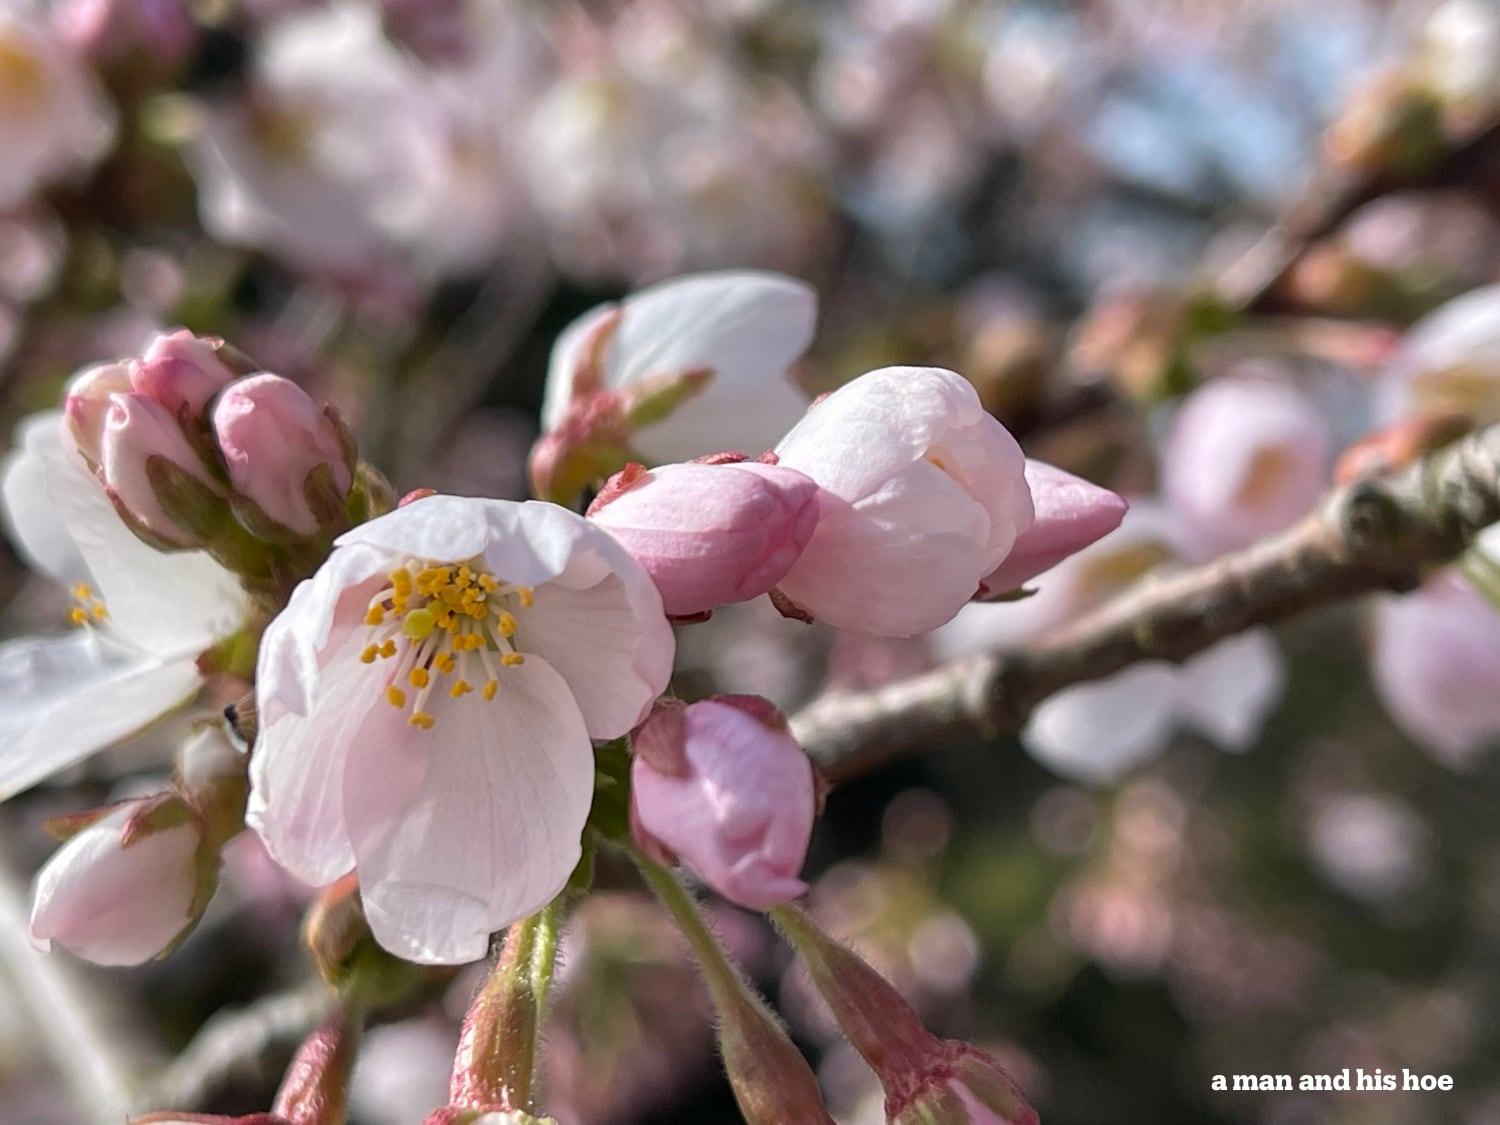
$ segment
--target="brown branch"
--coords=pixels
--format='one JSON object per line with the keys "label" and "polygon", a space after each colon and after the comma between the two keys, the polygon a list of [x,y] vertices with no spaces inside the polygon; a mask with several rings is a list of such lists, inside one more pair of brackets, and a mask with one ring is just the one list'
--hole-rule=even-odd
{"label": "brown branch", "polygon": [[1431,454],[1390,476],[1340,488],[1327,495],[1316,511],[1288,531],[1203,566],[1154,575],[1024,652],[992,653],[955,661],[928,673],[869,692],[829,694],[814,701],[792,719],[793,732],[834,782],[861,773],[895,756],[962,735],[992,736],[1021,729],[1034,706],[1061,689],[1110,675],[1139,660],[1182,660],[1250,627],[1278,622],[1304,611],[1376,591],[1410,591],[1432,569],[1455,560],[1483,527],[1500,521],[1500,426],[1491,426]]}

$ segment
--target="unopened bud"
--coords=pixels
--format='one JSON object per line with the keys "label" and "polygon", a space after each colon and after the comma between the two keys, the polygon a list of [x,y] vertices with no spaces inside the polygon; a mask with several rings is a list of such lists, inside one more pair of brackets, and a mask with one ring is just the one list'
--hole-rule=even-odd
{"label": "unopened bud", "polygon": [[299,536],[312,536],[320,531],[341,530],[348,523],[345,505],[351,487],[353,465],[340,423],[292,381],[270,374],[260,374],[234,382],[220,395],[212,413],[214,431],[233,487],[262,517]]}
{"label": "unopened bud", "polygon": [[999,568],[981,580],[978,601],[1005,595],[1116,529],[1123,519],[1128,506],[1119,495],[1045,463],[1028,458],[1024,470],[1035,513],[1033,524],[1021,534]]}
{"label": "unopened bud", "polygon": [[234,381],[234,373],[218,358],[218,341],[199,337],[185,330],[157,336],[134,365],[132,375],[133,390],[157,402],[173,415],[183,420],[200,417],[213,397]]}
{"label": "unopened bud", "polygon": [[90,367],[77,374],[69,385],[64,407],[68,428],[79,451],[91,465],[96,466],[102,462],[101,446],[112,397],[118,394],[129,394],[132,389],[130,369],[127,363],[109,363]]}
{"label": "unopened bud", "polygon": [[784,578],[811,538],[819,519],[818,486],[801,472],[778,466],[746,462],[722,465],[678,464],[647,471],[636,465],[613,477],[589,510],[589,518],[610,532],[644,567],[661,593],[665,612],[672,617],[692,616],[766,593]]}
{"label": "unopened bud", "polygon": [[169,545],[182,548],[202,547],[225,518],[224,489],[208,472],[172,414],[152,399],[135,393],[113,395],[101,443],[101,463],[105,485],[126,519]]}
{"label": "unopened bud", "polygon": [[303,920],[302,939],[319,973],[328,984],[347,996],[357,996],[368,1002],[377,1002],[401,995],[416,978],[417,968],[385,951],[374,938],[363,910],[356,876],[350,873],[323,889]]}
{"label": "unopened bud", "polygon": [[191,929],[207,900],[200,885],[203,844],[202,825],[181,798],[168,795],[126,802],[77,832],[45,865],[36,878],[30,933],[33,945],[46,951],[54,941],[86,960],[105,965],[135,965],[164,953]]}
{"label": "unopened bud", "polygon": [[359,1031],[358,1019],[341,1008],[310,1034],[301,1046],[289,1066],[272,1107],[272,1117],[282,1119],[293,1125],[344,1125],[350,1079],[357,1054]]}
{"label": "unopened bud", "polygon": [[998,1063],[966,1043],[939,1040],[927,1030],[899,991],[852,951],[827,935],[804,913],[792,907],[778,907],[771,915],[802,959],[815,987],[827,1002],[844,1036],[875,1072],[887,1094],[886,1109],[890,1125],[1037,1125],[1038,1119],[1018,1087]]}
{"label": "unopened bud", "polygon": [[728,696],[656,711],[634,736],[635,760],[632,769],[632,830],[648,853],[663,857],[673,853],[724,898],[757,910],[796,898],[808,889],[798,876],[805,860],[817,806],[816,784],[812,765],[774,706],[760,698]]}

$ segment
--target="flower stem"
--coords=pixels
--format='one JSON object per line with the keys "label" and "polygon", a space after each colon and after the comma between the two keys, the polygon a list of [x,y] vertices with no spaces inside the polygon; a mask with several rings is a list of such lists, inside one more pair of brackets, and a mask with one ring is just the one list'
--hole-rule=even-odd
{"label": "flower stem", "polygon": [[466,1015],[451,1082],[451,1101],[454,1106],[531,1112],[535,1107],[535,1079],[546,998],[555,972],[562,904],[560,896],[541,911],[513,925],[507,933],[498,962]]}

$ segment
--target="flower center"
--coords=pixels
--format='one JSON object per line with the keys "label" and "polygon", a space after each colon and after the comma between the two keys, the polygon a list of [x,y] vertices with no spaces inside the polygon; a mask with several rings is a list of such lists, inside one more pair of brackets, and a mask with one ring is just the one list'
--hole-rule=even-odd
{"label": "flower center", "polygon": [[70,590],[75,602],[68,614],[69,621],[76,626],[82,626],[104,622],[108,615],[103,600],[97,597],[91,587],[86,583],[81,582],[74,585]]}
{"label": "flower center", "polygon": [[364,622],[371,629],[360,661],[395,660],[384,695],[390,706],[405,710],[411,692],[409,725],[425,730],[434,726],[435,716],[424,707],[432,691],[443,690],[454,700],[477,690],[482,700],[492,701],[498,692],[503,668],[521,665],[525,659],[514,641],[519,626],[514,611],[532,605],[532,588],[501,581],[480,567],[477,560],[455,565],[413,560],[388,574],[389,584],[371,599]]}

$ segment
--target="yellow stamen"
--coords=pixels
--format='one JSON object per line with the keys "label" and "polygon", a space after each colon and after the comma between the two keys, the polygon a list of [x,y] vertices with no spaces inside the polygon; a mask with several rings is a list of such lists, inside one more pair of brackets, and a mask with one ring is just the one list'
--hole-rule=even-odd
{"label": "yellow stamen", "polygon": [[360,656],[360,662],[367,664],[373,664],[379,655],[379,647],[375,645],[371,644],[364,649]]}
{"label": "yellow stamen", "polygon": [[72,587],[71,592],[74,598],[79,601],[88,601],[92,599],[94,595],[91,587],[88,583],[79,582]]}
{"label": "yellow stamen", "polygon": [[532,588],[523,586],[517,588],[517,596],[521,605],[526,608],[530,608],[534,602],[534,594]]}
{"label": "yellow stamen", "polygon": [[93,618],[97,621],[104,621],[108,616],[108,612],[106,607],[102,603],[93,605],[90,612]]}
{"label": "yellow stamen", "polygon": [[424,730],[431,729],[435,721],[434,717],[430,714],[418,711],[413,713],[408,720],[410,726],[416,727]]}
{"label": "yellow stamen", "polygon": [[382,606],[376,605],[369,608],[365,618],[365,624],[372,626],[377,626],[385,622],[385,612]]}
{"label": "yellow stamen", "polygon": [[465,681],[461,679],[455,682],[449,693],[451,697],[456,699],[461,697],[465,694],[470,692],[474,689]]}
{"label": "yellow stamen", "polygon": [[485,700],[493,700],[498,689],[498,681],[494,679],[490,679],[483,688],[481,694]]}
{"label": "yellow stamen", "polygon": [[498,581],[489,574],[481,574],[478,579],[479,586],[488,593],[495,593],[499,587]]}
{"label": "yellow stamen", "polygon": [[517,622],[513,615],[506,611],[501,611],[498,618],[498,629],[502,636],[509,638],[516,632],[517,626]]}
{"label": "yellow stamen", "polygon": [[510,652],[501,655],[501,664],[508,667],[519,666],[525,663],[525,658],[523,654],[515,652]]}
{"label": "yellow stamen", "polygon": [[87,623],[88,619],[88,614],[86,610],[81,607],[74,607],[69,612],[68,616],[71,623],[77,626],[81,626]]}
{"label": "yellow stamen", "polygon": [[387,639],[381,646],[379,650],[379,655],[383,658],[390,658],[396,655],[397,649],[396,642],[392,639]]}
{"label": "yellow stamen", "polygon": [[394,685],[386,687],[386,698],[391,705],[397,708],[404,708],[406,701],[406,697],[404,691]]}
{"label": "yellow stamen", "polygon": [[428,670],[424,667],[419,666],[411,669],[408,677],[411,685],[417,688],[424,688],[428,685],[430,678]]}

